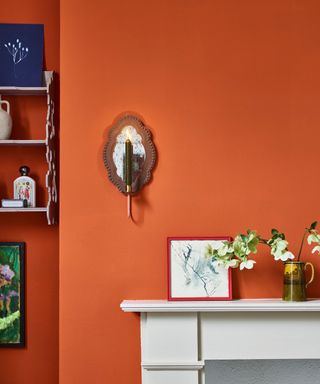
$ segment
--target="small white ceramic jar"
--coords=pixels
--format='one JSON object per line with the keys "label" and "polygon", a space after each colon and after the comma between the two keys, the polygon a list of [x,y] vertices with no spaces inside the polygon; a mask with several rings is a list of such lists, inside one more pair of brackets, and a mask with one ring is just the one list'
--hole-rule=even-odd
{"label": "small white ceramic jar", "polygon": [[[12,129],[12,119],[10,115],[10,105],[8,101],[2,100],[0,98],[0,140],[6,140],[10,138]],[[6,110],[2,109],[2,105],[6,105]]]}

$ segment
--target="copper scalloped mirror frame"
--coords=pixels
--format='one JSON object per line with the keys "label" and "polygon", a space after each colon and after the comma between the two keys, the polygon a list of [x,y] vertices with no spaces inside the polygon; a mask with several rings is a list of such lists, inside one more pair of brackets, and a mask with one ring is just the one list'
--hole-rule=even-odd
{"label": "copper scalloped mirror frame", "polygon": [[124,131],[129,129],[135,133],[136,133],[133,149],[140,147],[143,153],[143,157],[140,153],[138,165],[136,165],[131,189],[132,193],[138,192],[144,185],[150,181],[151,177],[151,173],[156,161],[156,152],[155,147],[152,141],[152,137],[150,131],[139,118],[133,115],[124,115],[116,120],[110,129],[107,142],[104,147],[103,156],[105,166],[108,172],[108,176],[110,180],[122,193],[126,193],[126,184],[119,168],[119,163],[117,169],[116,159],[119,158],[120,167],[123,162],[124,150],[124,143],[121,139]]}

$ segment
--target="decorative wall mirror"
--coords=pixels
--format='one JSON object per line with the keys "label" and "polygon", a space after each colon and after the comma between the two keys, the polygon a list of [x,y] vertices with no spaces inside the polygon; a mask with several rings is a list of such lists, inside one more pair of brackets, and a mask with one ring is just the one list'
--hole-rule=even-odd
{"label": "decorative wall mirror", "polygon": [[151,177],[151,173],[156,161],[156,151],[152,139],[150,131],[139,118],[133,115],[124,115],[117,119],[110,129],[107,142],[104,148],[103,155],[104,163],[107,169],[110,181],[123,193],[127,195],[128,199],[128,217],[131,217],[131,196],[141,190],[144,185],[150,181]]}

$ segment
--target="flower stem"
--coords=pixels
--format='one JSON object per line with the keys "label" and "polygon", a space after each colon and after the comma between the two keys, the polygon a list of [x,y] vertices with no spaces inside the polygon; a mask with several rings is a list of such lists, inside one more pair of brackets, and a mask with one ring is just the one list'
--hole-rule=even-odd
{"label": "flower stem", "polygon": [[298,255],[297,261],[300,261],[300,258],[304,242],[305,237],[307,232],[307,230],[305,230],[301,243],[301,244]]}

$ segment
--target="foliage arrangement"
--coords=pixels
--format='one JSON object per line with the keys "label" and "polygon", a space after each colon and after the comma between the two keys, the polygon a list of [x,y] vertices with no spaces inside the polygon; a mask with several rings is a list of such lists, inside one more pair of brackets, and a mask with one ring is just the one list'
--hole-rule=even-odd
{"label": "foliage arrangement", "polygon": [[[256,261],[248,258],[252,254],[256,254],[258,245],[262,244],[270,247],[270,252],[273,256],[275,260],[285,261],[294,259],[295,257],[293,253],[289,251],[288,246],[289,244],[285,237],[284,233],[280,233],[277,229],[271,229],[271,239],[263,239],[256,231],[248,229],[246,234],[238,234],[233,241],[223,241],[222,246],[218,243],[216,247],[209,245],[206,250],[206,257],[211,258],[214,264],[219,265],[223,265],[227,268],[240,268],[240,270],[247,269],[252,269]],[[300,261],[302,250],[306,235],[308,235],[307,240],[308,244],[315,244],[312,253],[318,252],[320,255],[320,234],[316,228],[317,226],[317,222],[313,222],[308,228],[305,228],[297,260]]]}

